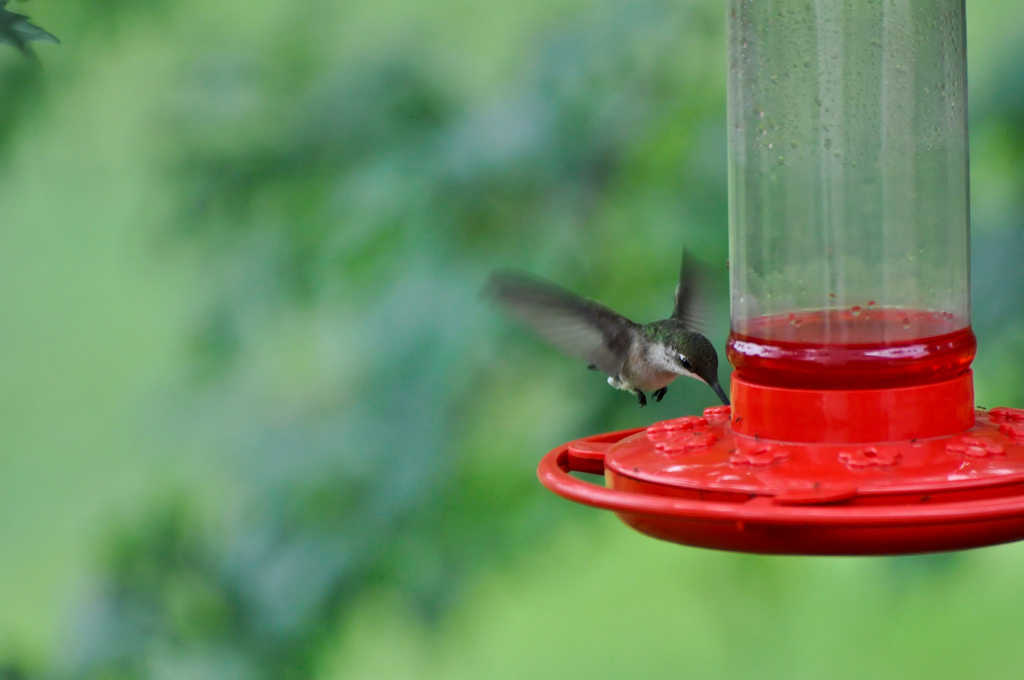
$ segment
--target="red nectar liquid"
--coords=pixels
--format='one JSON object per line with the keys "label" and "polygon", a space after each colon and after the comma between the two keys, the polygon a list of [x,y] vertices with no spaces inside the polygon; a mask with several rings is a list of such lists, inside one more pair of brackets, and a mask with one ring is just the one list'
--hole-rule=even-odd
{"label": "red nectar liquid", "polygon": [[741,378],[764,386],[804,389],[871,389],[903,387],[947,380],[967,370],[976,352],[976,340],[969,325],[952,313],[894,308],[876,308],[871,305],[865,308],[830,309],[761,317],[745,321],[742,332],[732,331],[727,344],[727,357]]}

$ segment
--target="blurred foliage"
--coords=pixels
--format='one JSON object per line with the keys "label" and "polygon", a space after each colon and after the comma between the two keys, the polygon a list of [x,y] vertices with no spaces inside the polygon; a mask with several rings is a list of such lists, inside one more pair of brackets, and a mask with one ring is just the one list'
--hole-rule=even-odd
{"label": "blurred foliage", "polygon": [[[315,63],[285,40],[257,55],[209,46],[182,65],[163,124],[175,142],[167,155],[166,176],[181,197],[167,237],[200,247],[211,263],[207,312],[196,333],[190,398],[203,406],[190,415],[233,443],[230,501],[205,518],[187,501],[140,522],[110,544],[107,569],[77,620],[74,639],[55,672],[73,678],[193,677],[307,678],[327,633],[366,587],[385,585],[428,621],[443,614],[470,569],[509,559],[543,536],[548,498],[537,493],[528,445],[488,439],[504,402],[497,397],[515,377],[499,367],[505,385],[492,381],[495,337],[476,294],[494,261],[512,251],[520,264],[561,261],[598,231],[591,226],[607,203],[625,200],[642,173],[650,209],[667,218],[686,196],[711,187],[720,204],[725,192],[719,178],[709,179],[686,151],[700,140],[680,116],[710,127],[720,110],[722,85],[718,74],[692,68],[689,88],[674,83],[688,51],[708,43],[720,28],[703,7],[650,2],[613,5],[544,39],[520,81],[492,99],[460,93],[421,61],[424,45],[393,45],[359,62]],[[276,330],[291,323],[321,325],[344,350],[282,390],[296,348]],[[586,399],[565,410],[581,432],[595,427]],[[657,281],[660,306],[670,306],[675,257]],[[255,369],[272,373],[269,385],[248,382]],[[706,212],[721,222],[721,204]],[[603,388],[597,402],[615,404]],[[571,237],[551,239],[555,227]]]}
{"label": "blurred foliage", "polygon": [[33,110],[37,104],[36,99],[40,92],[40,84],[41,72],[29,59],[2,65],[0,69],[0,90],[5,94],[0,99],[0,151],[13,134],[22,117]]}
{"label": "blurred foliage", "polygon": [[26,59],[6,64],[0,63],[0,91],[3,95],[0,99],[0,150],[2,150],[2,143],[14,130],[22,112],[30,111],[37,104],[34,95],[40,91],[39,80],[41,76],[38,60],[30,44],[33,41],[59,42],[57,38],[45,30],[29,22],[27,16],[7,9],[8,0],[0,0],[0,44],[8,44],[18,50]]}
{"label": "blurred foliage", "polygon": [[[26,676],[111,680],[125,678],[307,678],[327,665],[367,594],[386,590],[416,626],[437,626],[482,567],[514,569],[565,523],[591,515],[538,489],[532,467],[545,449],[585,433],[628,427],[707,404],[711,393],[693,386],[674,388],[665,402],[638,413],[631,398],[603,387],[602,380],[500,324],[477,297],[486,274],[498,265],[529,269],[645,320],[668,313],[682,244],[709,261],[725,262],[724,45],[721,2],[652,0],[592,4],[545,20],[516,53],[521,60],[497,85],[473,87],[452,64],[478,56],[445,52],[445,41],[469,27],[453,24],[445,36],[429,38],[414,25],[395,28],[397,38],[350,53],[309,40],[318,18],[293,14],[201,29],[172,21],[176,13],[205,11],[199,4],[143,10],[135,3],[98,0],[85,4],[77,37],[104,34],[90,49],[115,53],[128,31],[165,20],[177,55],[154,89],[155,168],[174,207],[152,239],[169,260],[194,252],[205,262],[194,339],[169,417],[214,443],[226,456],[213,499],[181,493],[111,535],[97,576],[51,661],[28,664]],[[1004,192],[975,248],[978,331],[997,357],[1019,346],[1021,323],[1000,306],[1024,288],[1014,255],[1021,247],[1024,97],[993,95],[975,104],[976,139],[994,154],[987,171]],[[36,71],[0,63],[0,152],[52,93]],[[1024,403],[1024,388],[981,376],[1000,403]],[[1024,62],[1018,58],[997,88],[1020,93]],[[332,27],[343,22],[322,3],[308,10]],[[740,578],[752,595],[761,572]],[[725,295],[717,308],[717,329],[724,329]]]}
{"label": "blurred foliage", "polygon": [[979,353],[974,368],[977,376],[992,388],[981,397],[993,403],[1019,404],[1024,401],[1019,372],[1005,367],[1020,366],[1020,349],[1024,343],[1024,288],[1020,264],[1024,259],[1024,152],[1024,50],[1019,43],[1009,47],[982,93],[972,100],[971,121],[972,149],[972,324],[979,341]]}

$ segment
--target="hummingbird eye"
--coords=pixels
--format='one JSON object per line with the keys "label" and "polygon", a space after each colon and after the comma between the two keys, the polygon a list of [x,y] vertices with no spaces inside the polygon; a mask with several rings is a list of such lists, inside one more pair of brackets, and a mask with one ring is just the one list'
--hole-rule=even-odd
{"label": "hummingbird eye", "polygon": [[693,366],[689,360],[684,356],[680,354],[678,357],[679,362],[684,369],[690,372],[694,372]]}

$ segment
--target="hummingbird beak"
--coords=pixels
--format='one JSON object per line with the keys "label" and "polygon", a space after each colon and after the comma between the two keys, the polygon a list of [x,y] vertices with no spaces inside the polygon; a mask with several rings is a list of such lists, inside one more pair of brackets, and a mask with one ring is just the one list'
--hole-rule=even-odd
{"label": "hummingbird beak", "polygon": [[719,398],[720,398],[724,405],[730,405],[729,400],[725,393],[720,384],[717,381],[713,383],[709,383],[710,386]]}

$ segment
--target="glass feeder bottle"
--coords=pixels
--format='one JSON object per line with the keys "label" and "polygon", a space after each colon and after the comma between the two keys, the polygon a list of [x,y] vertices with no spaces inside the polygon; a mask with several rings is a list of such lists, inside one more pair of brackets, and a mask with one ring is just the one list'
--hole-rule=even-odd
{"label": "glass feeder bottle", "polygon": [[727,352],[739,380],[770,387],[818,390],[890,389],[942,381],[966,372],[975,353],[969,306],[969,212],[963,0],[729,0],[729,156],[731,328]]}

